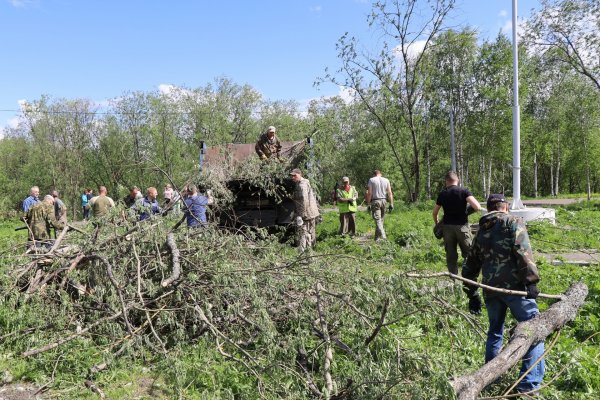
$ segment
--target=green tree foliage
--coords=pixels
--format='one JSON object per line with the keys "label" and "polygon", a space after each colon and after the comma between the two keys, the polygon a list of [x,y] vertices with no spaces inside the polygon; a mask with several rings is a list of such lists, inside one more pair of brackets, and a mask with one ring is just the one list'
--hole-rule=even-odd
{"label": "green tree foliage", "polygon": [[[169,177],[180,185],[197,173],[200,143],[215,147],[226,143],[252,143],[270,125],[276,126],[281,141],[313,138],[319,176],[310,176],[325,199],[342,176],[347,176],[362,191],[374,168],[380,169],[392,182],[397,199],[433,198],[442,186],[441,178],[451,166],[449,110],[453,110],[458,171],[463,183],[482,199],[492,191],[512,191],[512,59],[510,39],[500,34],[492,41],[482,41],[472,28],[446,29],[444,21],[453,10],[454,1],[399,0],[375,3],[367,22],[381,38],[377,46],[365,51],[359,39],[347,32],[336,44],[341,67],[333,73],[328,70],[318,83],[335,83],[345,95],[311,100],[306,107],[293,100],[263,98],[255,88],[220,77],[201,87],[161,87],[160,91],[123,93],[103,107],[85,99],[56,99],[46,96],[24,105],[18,127],[5,129],[0,145],[0,181],[7,192],[0,205],[3,210],[16,209],[33,184],[42,187],[42,194],[56,187],[73,212],[78,209],[78,196],[85,187],[107,186],[113,198],[123,197],[129,185],[162,187]],[[533,196],[600,190],[598,89],[593,79],[571,64],[557,61],[558,44],[544,52],[535,42],[526,41],[520,49],[520,66],[522,193]],[[587,55],[593,55],[598,31],[575,22],[577,15],[585,22],[598,3],[587,1],[544,2],[544,9],[531,21],[528,35],[541,35],[542,24],[554,15],[553,30],[561,20],[565,32],[577,34],[576,49],[585,49]],[[587,63],[587,71],[595,71],[595,65]]]}
{"label": "green tree foliage", "polygon": [[542,7],[526,25],[527,31],[527,42],[534,49],[542,53],[549,62],[557,62],[565,65],[589,79],[600,90],[600,3],[596,0],[541,0]]}

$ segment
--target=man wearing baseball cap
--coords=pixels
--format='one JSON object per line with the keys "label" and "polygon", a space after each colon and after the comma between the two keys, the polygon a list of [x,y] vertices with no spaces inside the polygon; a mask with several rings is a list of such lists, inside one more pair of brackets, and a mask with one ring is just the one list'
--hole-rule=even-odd
{"label": "man wearing baseball cap", "polygon": [[320,215],[316,198],[312,188],[308,179],[304,178],[300,169],[296,168],[290,172],[290,177],[295,184],[295,188],[292,196],[295,206],[295,220],[297,228],[298,238],[298,248],[300,252],[313,247],[316,243],[316,218]]}
{"label": "man wearing baseball cap", "polygon": [[351,185],[348,177],[344,176],[342,179],[342,187],[337,189],[336,193],[337,203],[339,211],[340,226],[339,235],[351,234],[349,235],[354,236],[356,232],[355,224],[356,218],[356,213],[358,209],[357,203],[358,193],[355,187]]}
{"label": "man wearing baseball cap", "polygon": [[269,126],[266,131],[258,139],[255,146],[255,150],[258,155],[263,161],[268,159],[274,156],[279,159],[282,146],[276,134],[276,128],[273,126]]}
{"label": "man wearing baseball cap", "polygon": [[[480,219],[478,231],[462,271],[462,277],[476,281],[481,271],[483,284],[494,287],[527,292],[526,296],[507,295],[483,289],[489,324],[484,361],[488,362],[496,356],[502,346],[505,316],[508,309],[518,322],[530,320],[540,313],[535,300],[539,293],[536,285],[540,279],[538,270],[533,260],[532,251],[526,227],[522,219],[509,214],[509,205],[503,194],[491,194],[487,200],[488,213]],[[543,379],[545,367],[543,356],[545,343],[541,342],[530,347],[524,356],[520,374],[522,375],[531,368],[518,385],[517,392],[534,392],[538,390]],[[475,314],[480,313],[481,303],[476,287],[465,283],[464,290],[469,298],[469,310]]]}

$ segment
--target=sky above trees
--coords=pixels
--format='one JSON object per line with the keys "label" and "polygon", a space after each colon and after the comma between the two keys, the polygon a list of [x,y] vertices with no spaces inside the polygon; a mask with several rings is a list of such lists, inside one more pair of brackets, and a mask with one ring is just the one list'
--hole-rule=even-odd
{"label": "sky above trees", "polygon": [[[335,43],[346,32],[359,37],[366,47],[380,39],[368,31],[367,16],[371,9],[371,2],[366,0],[270,0],[180,1],[174,2],[133,0],[129,1],[109,0],[98,2],[67,0],[0,0],[0,33],[5,39],[1,46],[4,62],[0,64],[0,128],[12,124],[22,101],[34,101],[44,94],[56,98],[85,98],[101,104],[126,92],[160,90],[170,85],[191,87],[203,85],[218,77],[226,77],[238,83],[251,85],[267,99],[293,99],[305,104],[313,98],[338,94],[340,89],[332,85],[323,85],[318,89],[313,87],[314,80],[323,74],[326,67],[337,68]],[[480,31],[480,38],[493,38],[500,32],[510,33],[511,1],[460,0],[448,23],[454,27],[469,25]],[[526,18],[539,2],[535,0],[520,0],[518,13]]]}

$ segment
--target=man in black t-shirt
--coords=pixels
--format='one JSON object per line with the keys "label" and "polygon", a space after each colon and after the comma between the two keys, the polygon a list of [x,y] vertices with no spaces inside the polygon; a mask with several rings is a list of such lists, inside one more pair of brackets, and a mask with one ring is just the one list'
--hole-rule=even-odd
{"label": "man in black t-shirt", "polygon": [[468,189],[458,186],[459,180],[457,174],[453,171],[449,171],[445,176],[445,187],[437,197],[436,204],[433,210],[433,215],[434,223],[438,224],[438,215],[440,208],[443,208],[443,236],[445,248],[447,265],[448,271],[454,274],[458,274],[458,260],[457,245],[460,247],[463,258],[466,258],[472,242],[472,237],[468,223],[467,204],[469,204],[474,211],[478,211],[482,208],[479,203]]}

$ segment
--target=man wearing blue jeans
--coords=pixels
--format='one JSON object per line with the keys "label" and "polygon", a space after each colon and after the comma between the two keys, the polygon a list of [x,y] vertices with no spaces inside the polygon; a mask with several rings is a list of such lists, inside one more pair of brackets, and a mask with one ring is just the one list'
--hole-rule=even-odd
{"label": "man wearing blue jeans", "polygon": [[[502,194],[491,194],[487,201],[487,208],[490,212],[480,219],[478,231],[462,271],[462,276],[475,282],[481,271],[483,284],[494,287],[527,292],[527,297],[507,295],[484,289],[485,302],[490,326],[487,335],[485,362],[491,361],[498,354],[502,345],[505,318],[508,308],[518,322],[530,320],[540,313],[535,300],[539,293],[536,284],[540,280],[538,271],[533,258],[527,230],[522,220],[508,214],[508,204]],[[531,346],[522,359],[521,376],[533,366],[530,372],[526,374],[517,386],[519,392],[530,392],[538,390],[544,377],[545,364],[542,356],[544,352],[544,343],[540,342]],[[474,315],[481,312],[481,302],[476,287],[465,284],[464,289],[469,299],[469,309]]]}

